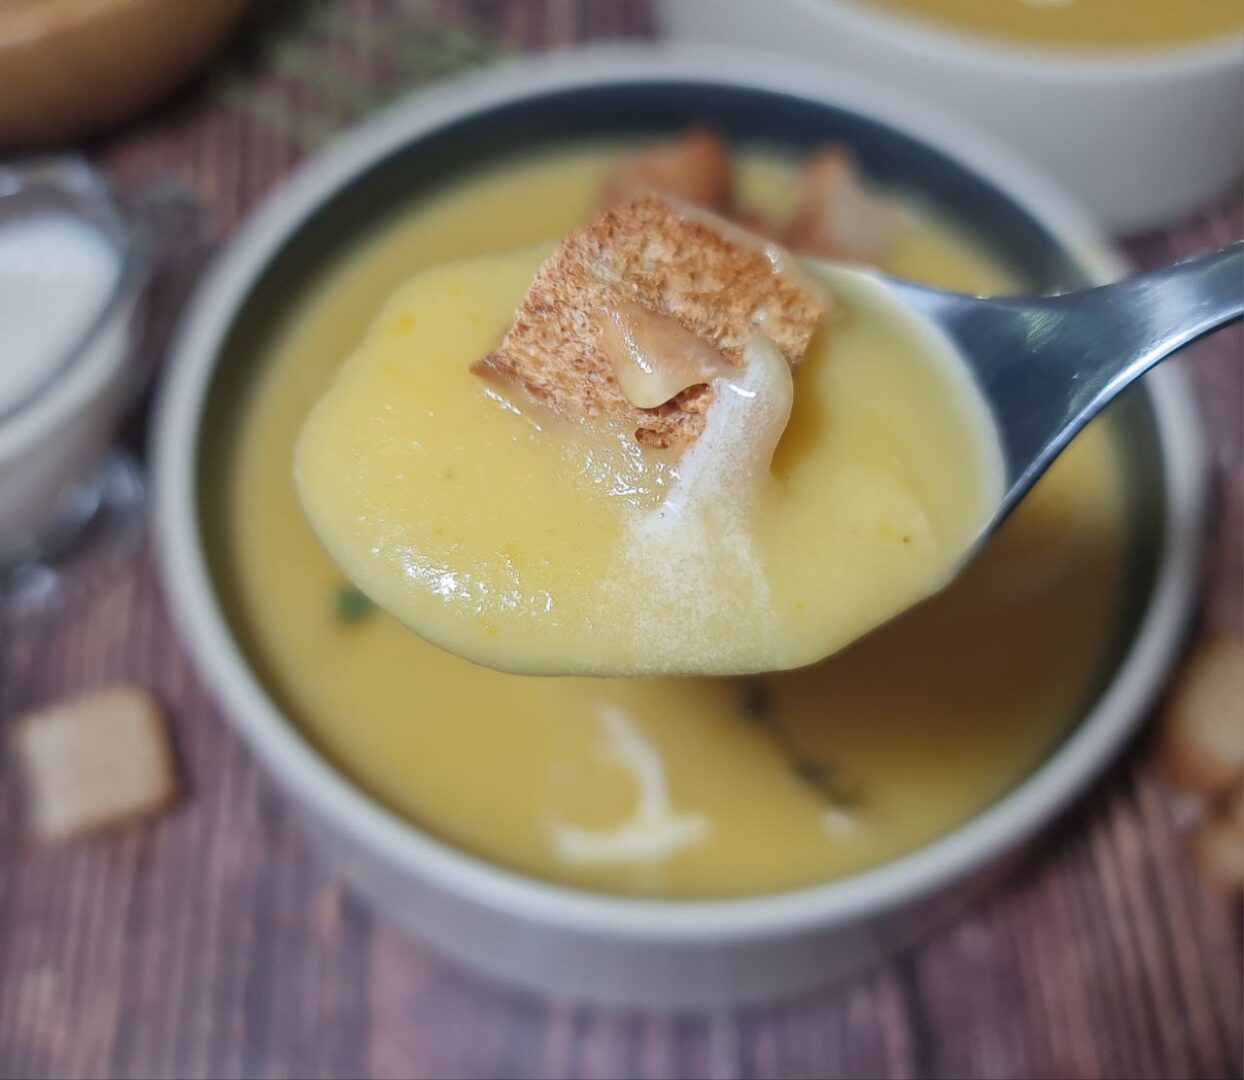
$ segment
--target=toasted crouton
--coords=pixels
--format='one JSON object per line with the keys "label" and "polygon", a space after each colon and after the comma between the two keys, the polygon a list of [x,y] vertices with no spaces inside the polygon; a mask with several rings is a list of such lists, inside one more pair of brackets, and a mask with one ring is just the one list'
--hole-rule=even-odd
{"label": "toasted crouton", "polygon": [[666,195],[714,211],[723,211],[731,199],[731,165],[727,145],[719,133],[706,129],[693,129],[671,139],[661,141],[623,157],[605,177],[599,195],[600,209],[607,209],[625,202],[638,195],[650,193]]}
{"label": "toasted crouton", "polygon": [[783,235],[783,241],[793,252],[822,258],[875,264],[886,256],[902,223],[902,209],[898,201],[872,189],[860,174],[855,158],[844,148],[833,146],[820,149],[809,158],[800,175],[796,209]]}
{"label": "toasted crouton", "polygon": [[1244,641],[1229,635],[1212,638],[1197,646],[1179,677],[1165,710],[1160,747],[1161,765],[1166,776],[1175,786],[1192,791],[1214,791],[1227,786],[1244,771]]}
{"label": "toasted crouton", "polygon": [[699,437],[714,391],[706,384],[691,386],[656,408],[637,408],[624,395],[602,343],[606,319],[621,304],[633,304],[673,320],[688,332],[717,349],[726,363],[741,367],[743,347],[760,327],[793,366],[801,359],[827,302],[815,286],[778,270],[764,247],[711,216],[658,196],[645,195],[605,212],[586,227],[571,234],[541,267],[500,346],[475,370],[521,387],[534,400],[560,414],[577,419],[614,418],[634,432],[637,440],[647,447],[683,449]]}
{"label": "toasted crouton", "polygon": [[162,712],[148,693],[136,687],[119,686],[87,694],[28,715],[16,722],[13,745],[24,772],[28,797],[28,818],[33,832],[44,840],[63,840],[161,809],[175,799],[178,785]]}

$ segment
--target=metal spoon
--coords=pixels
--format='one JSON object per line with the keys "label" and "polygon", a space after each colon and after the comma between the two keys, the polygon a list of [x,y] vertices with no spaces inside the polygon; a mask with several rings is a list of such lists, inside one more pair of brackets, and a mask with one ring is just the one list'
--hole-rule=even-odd
{"label": "metal spoon", "polygon": [[1010,513],[1072,439],[1105,406],[1153,366],[1200,337],[1244,315],[1244,245],[1244,240],[1212,253],[1112,285],[1048,297],[985,299],[941,291],[903,281],[886,279],[900,299],[935,323],[959,349],[992,413],[1005,457],[1005,495],[982,535],[987,535]]}

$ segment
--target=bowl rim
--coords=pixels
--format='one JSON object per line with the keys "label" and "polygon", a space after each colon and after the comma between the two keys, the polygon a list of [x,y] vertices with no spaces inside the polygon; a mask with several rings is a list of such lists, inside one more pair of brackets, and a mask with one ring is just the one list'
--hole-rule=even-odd
{"label": "bowl rim", "polygon": [[372,163],[453,121],[504,103],[582,87],[671,81],[778,92],[855,111],[948,153],[1027,210],[1086,272],[1105,282],[1126,268],[1077,206],[1026,163],[961,121],[860,78],[777,55],[722,46],[645,44],[593,46],[518,59],[408,95],[306,161],[256,209],[202,279],[174,340],[154,419],[155,517],[158,561],[173,620],[198,670],[229,722],[297,804],[304,803],[373,856],[472,904],[537,925],[614,940],[668,943],[739,942],[829,928],[893,909],[968,876],[1018,847],[1086,788],[1138,727],[1180,645],[1199,573],[1207,488],[1206,454],[1188,385],[1170,365],[1147,376],[1169,493],[1159,568],[1133,646],[1076,730],[1020,784],[964,824],[904,856],[849,877],[784,892],[709,900],[631,898],[598,893],[529,877],[452,846],[390,811],[341,773],[305,739],[269,696],[230,629],[212,585],[198,512],[197,449],[204,406],[226,333],[249,291],[279,247],[321,204]]}
{"label": "bowl rim", "polygon": [[1117,84],[1120,79],[1149,79],[1171,76],[1193,76],[1237,66],[1244,55],[1244,29],[1166,47],[1142,48],[1065,47],[1015,40],[968,29],[959,30],[926,16],[862,4],[856,0],[788,0],[808,11],[812,17],[843,20],[857,31],[886,38],[884,44],[939,61],[993,75],[1013,77],[1018,74],[1050,81],[1066,77],[1101,85]]}

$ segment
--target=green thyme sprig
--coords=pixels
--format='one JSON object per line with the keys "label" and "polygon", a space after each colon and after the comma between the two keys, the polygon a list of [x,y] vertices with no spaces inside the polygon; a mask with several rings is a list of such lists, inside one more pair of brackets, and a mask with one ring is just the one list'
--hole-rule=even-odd
{"label": "green thyme sprig", "polygon": [[739,715],[759,728],[787,761],[792,772],[799,780],[815,790],[829,806],[843,810],[857,809],[861,804],[862,794],[858,786],[847,782],[834,767],[809,757],[778,721],[772,691],[768,683],[758,677],[742,680],[738,709]]}
{"label": "green thyme sprig", "polygon": [[[216,80],[216,95],[222,102],[307,149],[317,146],[343,127],[383,106],[403,91],[431,80],[478,67],[504,55],[505,49],[497,40],[465,26],[443,21],[426,12],[405,8],[376,24],[358,19],[356,11],[333,0],[304,0],[294,17],[269,25],[254,45],[248,65],[220,71]],[[360,60],[367,75],[352,73],[336,63],[334,46],[343,46]],[[292,108],[288,91],[292,84],[303,104]]]}

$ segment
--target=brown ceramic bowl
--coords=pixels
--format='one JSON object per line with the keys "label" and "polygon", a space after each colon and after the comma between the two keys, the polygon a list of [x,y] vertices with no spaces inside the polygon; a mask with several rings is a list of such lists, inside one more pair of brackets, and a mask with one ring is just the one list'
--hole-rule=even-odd
{"label": "brown ceramic bowl", "polygon": [[73,138],[126,117],[168,90],[215,46],[239,14],[247,0],[0,0],[0,146],[45,144]]}

